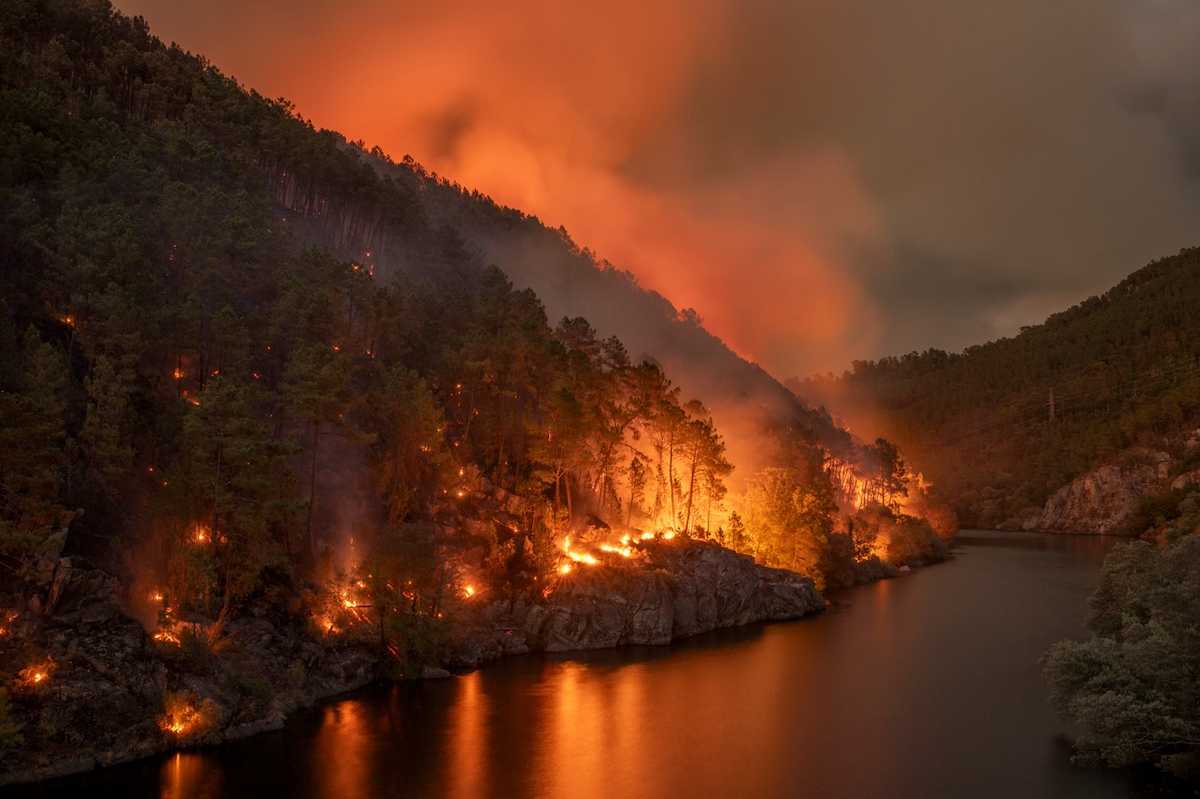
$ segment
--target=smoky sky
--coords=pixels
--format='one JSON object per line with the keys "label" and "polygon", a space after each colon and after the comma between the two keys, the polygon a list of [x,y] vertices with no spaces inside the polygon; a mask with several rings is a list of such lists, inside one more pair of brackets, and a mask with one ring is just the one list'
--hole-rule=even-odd
{"label": "smoky sky", "polygon": [[844,367],[852,360],[933,347],[954,349],[1003,335],[1101,291],[1150,260],[1200,242],[1200,5],[1187,0],[1076,0],[964,3],[959,0],[793,0],[618,0],[608,3],[334,0],[117,0],[123,11],[144,15],[160,36],[198,53],[261,93],[293,99],[302,115],[399,156],[410,154],[436,172],[541,217],[684,307],[691,307],[736,350],[782,377]]}

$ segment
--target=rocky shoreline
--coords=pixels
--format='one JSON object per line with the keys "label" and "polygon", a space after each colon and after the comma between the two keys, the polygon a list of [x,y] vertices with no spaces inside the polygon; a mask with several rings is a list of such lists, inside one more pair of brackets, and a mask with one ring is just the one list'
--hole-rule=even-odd
{"label": "rocky shoreline", "polygon": [[[0,642],[0,662],[11,692],[11,710],[25,741],[0,758],[0,785],[33,782],[142,758],[184,747],[213,745],[282,727],[287,717],[301,708],[388,677],[380,647],[367,636],[315,637],[293,598],[261,596],[225,624],[214,650],[156,642],[123,608],[118,580],[103,571],[63,560],[45,614],[26,614]],[[576,570],[536,602],[519,599],[481,603],[471,617],[454,623],[435,662],[422,664],[417,676],[437,677],[478,667],[509,654],[587,650],[638,644],[660,645],[713,630],[755,623],[800,618],[824,610],[826,603],[809,578],[756,564],[752,559],[708,542],[652,542],[639,560]],[[45,665],[45,677],[35,683],[22,677],[33,654]],[[182,704],[187,708],[184,716],[170,707]]]}

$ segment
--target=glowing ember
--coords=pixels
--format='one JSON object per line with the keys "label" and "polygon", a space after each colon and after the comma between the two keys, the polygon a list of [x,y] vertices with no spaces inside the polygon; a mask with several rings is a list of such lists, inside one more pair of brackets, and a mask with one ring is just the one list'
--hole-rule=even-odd
{"label": "glowing ember", "polygon": [[655,537],[655,533],[651,532],[643,532],[640,537],[642,541],[653,540]]}
{"label": "glowing ember", "polygon": [[662,534],[662,538],[665,540],[671,540],[675,538],[676,534],[674,531],[667,531]]}
{"label": "glowing ember", "polygon": [[65,325],[69,327],[75,327],[75,319],[73,315],[68,315],[61,316],[61,322]]}
{"label": "glowing ember", "polygon": [[559,566],[558,571],[560,575],[566,575],[570,573],[573,569],[572,564],[568,562],[564,562]]}
{"label": "glowing ember", "polygon": [[164,597],[163,592],[155,590],[149,595],[150,601],[156,603],[160,604],[164,601]]}
{"label": "glowing ember", "polygon": [[462,490],[457,490],[456,493],[456,497],[460,499],[464,498],[466,493]]}
{"label": "glowing ember", "polygon": [[197,545],[203,546],[211,543],[212,538],[210,529],[201,525],[197,525],[194,530],[192,538],[193,543]]}
{"label": "glowing ember", "polygon": [[51,660],[47,658],[44,662],[32,664],[19,672],[18,677],[19,684],[27,688],[36,688],[48,682],[55,669],[55,663]]}
{"label": "glowing ember", "polygon": [[463,594],[465,598],[469,599],[475,596],[477,592],[475,586],[472,584],[468,584],[463,587]]}
{"label": "glowing ember", "polygon": [[318,616],[314,618],[314,622],[324,635],[335,635],[340,632],[331,618],[327,616]]}
{"label": "glowing ember", "polygon": [[177,646],[180,644],[180,639],[174,632],[167,630],[159,630],[151,637],[156,641]]}
{"label": "glowing ember", "polygon": [[162,730],[176,736],[182,737],[195,729],[203,720],[202,714],[191,704],[183,701],[170,702],[166,713],[159,721],[159,725]]}
{"label": "glowing ember", "polygon": [[182,368],[176,367],[172,372],[173,379],[178,380],[176,381],[184,379],[185,374]]}
{"label": "glowing ember", "polygon": [[601,551],[618,554],[626,558],[631,557],[633,553],[632,550],[629,546],[616,546],[609,544],[600,544],[599,548]]}

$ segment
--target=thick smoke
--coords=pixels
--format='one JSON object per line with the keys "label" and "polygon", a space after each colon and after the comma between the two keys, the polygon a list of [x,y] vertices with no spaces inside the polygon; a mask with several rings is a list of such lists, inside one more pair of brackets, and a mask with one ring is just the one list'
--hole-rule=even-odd
{"label": "thick smoke", "polygon": [[1197,49],[1200,6],[1184,1],[1076,0],[1007,3],[721,0],[554,4],[458,2],[427,4],[293,0],[258,3],[122,0],[121,6],[266,94],[287,96],[318,123],[356,135],[533,213],[635,273],[642,283],[697,311],[733,348],[782,376],[843,366],[848,360],[932,345],[954,347],[1004,333],[1107,286],[1145,261],[1193,242],[1200,155]]}

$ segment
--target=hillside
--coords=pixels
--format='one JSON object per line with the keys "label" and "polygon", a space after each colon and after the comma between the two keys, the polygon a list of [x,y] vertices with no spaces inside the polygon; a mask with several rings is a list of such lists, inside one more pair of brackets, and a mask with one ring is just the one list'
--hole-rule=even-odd
{"label": "hillside", "polygon": [[1171,458],[1173,473],[1192,468],[1196,458],[1186,452],[1187,431],[1196,426],[1200,404],[1200,250],[1190,249],[1147,265],[1110,290],[1006,338],[953,354],[935,350],[855,364],[841,376],[819,376],[789,384],[802,396],[828,407],[856,428],[892,438],[957,507],[966,524],[993,526],[1043,504],[1052,493],[1095,467],[1147,453],[1163,452]]}

